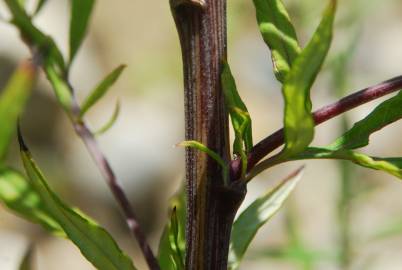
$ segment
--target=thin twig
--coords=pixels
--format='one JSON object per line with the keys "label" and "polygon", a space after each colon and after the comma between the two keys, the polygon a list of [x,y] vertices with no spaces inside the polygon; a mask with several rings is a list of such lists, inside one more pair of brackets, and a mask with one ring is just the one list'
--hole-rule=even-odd
{"label": "thin twig", "polygon": [[[73,97],[71,111],[67,112],[76,133],[84,143],[86,147],[107,183],[114,197],[125,216],[126,222],[130,231],[137,241],[146,261],[150,270],[160,270],[160,267],[151,249],[141,228],[135,213],[128,198],[119,182],[118,181],[108,161],[103,153],[100,149],[93,133],[88,127],[85,122],[81,119],[80,114],[81,109],[75,97],[75,92],[69,81],[65,79],[69,87]],[[40,59],[42,55],[39,53],[30,46],[33,59]],[[42,64],[41,61],[36,60],[36,63]]]}
{"label": "thin twig", "polygon": [[[99,147],[94,135],[83,120],[79,120],[81,110],[74,96],[73,101],[70,120],[71,120],[76,133],[84,143],[88,151],[92,157],[95,163],[101,172],[124,215],[128,226],[132,234],[136,239],[150,270],[159,270],[160,267],[147,241],[144,233],[141,228],[136,215],[130,202],[122,187],[118,181],[107,159]],[[69,85],[72,93],[74,94],[74,91],[71,85]]]}
{"label": "thin twig", "polygon": [[[336,102],[319,109],[313,113],[315,124],[318,125],[343,113],[361,105],[401,89],[402,87],[402,75],[401,75],[376,85],[366,88],[343,98]],[[251,150],[248,156],[248,172],[261,160],[267,155],[284,143],[284,130],[282,129],[278,130],[255,145]],[[233,160],[230,167],[232,179],[237,179],[240,177],[241,167],[240,160]]]}

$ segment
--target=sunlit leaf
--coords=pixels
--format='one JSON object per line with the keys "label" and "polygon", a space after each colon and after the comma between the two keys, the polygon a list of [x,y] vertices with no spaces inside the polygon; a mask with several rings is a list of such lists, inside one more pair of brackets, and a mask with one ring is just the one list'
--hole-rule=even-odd
{"label": "sunlit leaf", "polygon": [[229,66],[226,60],[223,64],[221,77],[222,87],[225,99],[225,104],[230,116],[235,135],[235,139],[233,145],[233,153],[240,156],[243,162],[242,167],[243,175],[245,174],[247,167],[247,152],[253,147],[252,133],[251,118],[246,107],[239,94],[236,87],[235,81],[233,77]]}
{"label": "sunlit leaf", "polygon": [[95,1],[93,0],[71,0],[71,8],[70,31],[70,38],[69,42],[70,48],[70,57],[69,55],[70,62],[73,60],[86,34],[89,20],[92,12]]}
{"label": "sunlit leaf", "polygon": [[120,102],[117,102],[115,108],[115,109],[111,117],[105,125],[100,128],[100,129],[95,132],[95,136],[96,134],[97,136],[103,134],[109,130],[115,123],[119,115],[120,111]]}
{"label": "sunlit leaf", "polygon": [[321,22],[307,46],[295,60],[290,71],[285,80],[283,86],[283,93],[285,101],[285,116],[284,120],[285,142],[285,147],[281,154],[281,158],[286,158],[302,151],[309,145],[313,138],[314,134],[314,122],[311,111],[312,107],[310,97],[310,90],[321,67],[327,55],[332,39],[333,25],[336,6],[335,1],[331,1],[324,14]]}
{"label": "sunlit leaf", "polygon": [[261,227],[270,220],[271,217],[278,211],[295,187],[302,175],[303,169],[301,168],[294,172],[273,189],[266,194],[255,201],[246,209],[241,213],[234,223],[232,228],[231,241],[229,256],[229,269],[233,270],[238,268],[243,257],[249,245],[256,234]]}
{"label": "sunlit leaf", "polygon": [[371,157],[367,155],[349,150],[345,149],[334,151],[330,149],[324,148],[311,147],[302,153],[293,158],[294,160],[305,159],[333,159],[348,160],[353,162],[361,166],[377,170],[380,170],[388,173],[402,179],[402,158],[385,158]]}
{"label": "sunlit leaf", "polygon": [[54,218],[64,230],[68,238],[79,248],[82,253],[97,269],[104,270],[131,270],[135,269],[130,259],[123,253],[114,240],[105,230],[92,220],[82,215],[68,207],[49,187],[43,175],[34,161],[28,149],[22,139],[21,134],[19,134],[19,138],[21,150],[21,157],[26,171],[32,186],[36,191],[47,210]]}
{"label": "sunlit leaf", "polygon": [[300,48],[297,39],[296,33],[285,7],[281,0],[253,0],[256,10],[257,21],[259,25],[259,28],[265,42],[271,50],[271,56],[274,67],[275,75],[280,82],[284,81],[294,61],[300,52]]}
{"label": "sunlit leaf", "polygon": [[18,119],[23,110],[26,103],[30,95],[33,85],[37,68],[30,62],[27,61],[20,65],[20,66],[15,72],[0,95],[0,121],[1,125],[0,132],[0,162],[4,158],[11,139],[16,129]]}
{"label": "sunlit leaf", "polygon": [[27,181],[19,172],[9,168],[2,168],[0,171],[0,201],[2,202],[11,210],[16,214],[30,221],[41,225],[49,231],[58,236],[65,237],[65,233],[58,223],[53,217],[46,207],[44,202],[36,191],[31,182]]}
{"label": "sunlit leaf", "polygon": [[121,65],[115,69],[108,75],[106,77],[102,82],[100,82],[84,101],[81,107],[81,109],[80,116],[83,117],[88,110],[101,98],[105,95],[110,88],[117,80],[126,66],[125,65]]}
{"label": "sunlit leaf", "polygon": [[185,219],[186,213],[185,190],[184,188],[181,188],[180,192],[171,199],[170,205],[171,205],[169,209],[171,213],[170,219],[165,227],[164,231],[160,240],[158,254],[158,260],[163,270],[179,270],[184,269],[185,240]]}
{"label": "sunlit leaf", "polygon": [[11,21],[19,30],[23,39],[28,45],[32,51],[33,55],[33,61],[42,65],[48,78],[52,85],[59,102],[66,111],[71,111],[72,96],[69,85],[66,81],[67,73],[63,56],[53,40],[42,32],[36,27],[32,23],[31,19],[25,11],[13,0],[5,0],[6,3],[13,17]]}
{"label": "sunlit leaf", "polygon": [[15,0],[5,0],[5,2],[12,15],[12,19],[11,21],[19,30],[24,41],[30,46],[33,51],[35,59],[34,60],[45,65],[50,61],[55,67],[60,74],[65,74],[66,69],[63,57],[60,51],[53,40],[42,32],[36,27],[33,24],[29,15],[18,4]]}
{"label": "sunlit leaf", "polygon": [[359,122],[355,123],[353,127],[339,138],[336,141],[326,148],[330,149],[334,151],[341,149],[354,149],[358,148],[363,147],[369,144],[369,138],[371,134],[396,121],[400,120],[402,117],[402,90],[397,95],[383,102],[372,111],[369,115]]}
{"label": "sunlit leaf", "polygon": [[373,157],[350,150],[368,145],[370,135],[384,127],[402,118],[402,92],[400,92],[392,98],[385,101],[379,105],[366,117],[362,120],[358,122],[348,131],[340,137],[333,143],[326,147],[318,147],[310,148],[298,155],[293,159],[335,159],[348,160],[365,167],[386,172],[399,178],[402,178],[402,157],[385,158]]}
{"label": "sunlit leaf", "polygon": [[191,140],[192,141],[184,141],[178,144],[177,145],[177,146],[194,148],[202,152],[207,154],[210,158],[214,159],[222,168],[223,169],[223,173],[224,183],[228,184],[229,169],[228,166],[224,160],[219,155],[219,154],[209,148],[200,142]]}
{"label": "sunlit leaf", "polygon": [[64,77],[58,72],[54,64],[53,64],[49,61],[44,67],[45,72],[49,81],[51,84],[56,95],[58,101],[65,111],[68,112],[71,110],[72,102],[72,94],[71,89],[68,84]]}

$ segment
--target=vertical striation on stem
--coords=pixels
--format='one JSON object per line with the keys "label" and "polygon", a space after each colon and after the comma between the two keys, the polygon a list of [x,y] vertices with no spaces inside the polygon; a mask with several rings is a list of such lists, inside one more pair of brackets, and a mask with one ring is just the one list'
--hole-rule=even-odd
{"label": "vertical striation on stem", "polygon": [[[220,83],[221,63],[226,56],[226,0],[208,0],[204,1],[182,0],[171,0],[170,2],[179,35],[182,50],[185,98],[185,134],[186,140],[197,140],[220,155],[225,162],[230,162],[228,126],[228,114],[226,110]],[[223,187],[222,169],[215,161],[204,154],[193,149],[186,149],[186,178],[188,207],[187,211],[186,246],[186,269],[196,270],[201,269],[226,269],[231,228],[235,214],[245,194],[245,186],[238,183],[232,183],[230,187]]]}

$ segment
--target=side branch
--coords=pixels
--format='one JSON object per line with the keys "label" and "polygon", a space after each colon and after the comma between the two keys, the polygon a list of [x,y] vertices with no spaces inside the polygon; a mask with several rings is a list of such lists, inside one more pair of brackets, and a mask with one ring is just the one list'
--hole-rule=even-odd
{"label": "side branch", "polygon": [[[313,113],[315,124],[318,125],[339,115],[354,108],[371,101],[396,91],[402,89],[402,75],[401,75],[376,85],[361,90],[343,98],[336,102],[319,109]],[[252,148],[248,156],[248,166],[247,170],[249,171],[260,161],[267,155],[284,143],[284,131],[283,128],[278,130],[269,136],[262,140]],[[231,176],[236,180],[240,175],[240,169],[241,167],[240,160],[233,160],[231,163]]]}
{"label": "side branch", "polygon": [[[71,120],[76,133],[84,143],[86,147],[107,183],[114,197],[122,211],[130,231],[137,241],[147,263],[150,270],[160,270],[160,267],[151,249],[141,228],[135,213],[128,198],[119,182],[118,181],[108,161],[99,147],[94,135],[83,120],[75,120],[80,118],[79,117],[80,108],[74,97],[73,102],[72,116]],[[70,87],[73,93],[73,90],[71,86]]]}

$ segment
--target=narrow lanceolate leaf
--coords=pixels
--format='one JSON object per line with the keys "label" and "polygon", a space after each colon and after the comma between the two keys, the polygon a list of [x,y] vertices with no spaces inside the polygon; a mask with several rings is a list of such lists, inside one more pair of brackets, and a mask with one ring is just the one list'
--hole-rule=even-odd
{"label": "narrow lanceolate leaf", "polygon": [[0,200],[5,206],[16,214],[34,223],[40,224],[45,229],[58,236],[65,237],[65,234],[63,230],[46,207],[40,196],[35,189],[31,182],[27,181],[20,173],[10,168],[2,168],[0,171]]}
{"label": "narrow lanceolate leaf", "polygon": [[258,231],[279,209],[295,187],[302,175],[303,169],[302,167],[289,176],[272,190],[252,203],[247,209],[243,211],[234,223],[232,229],[230,250],[229,253],[229,269],[233,270],[238,268],[243,257],[250,243]]}
{"label": "narrow lanceolate leaf", "polygon": [[22,112],[31,92],[35,78],[37,68],[30,62],[27,61],[20,65],[20,66],[15,72],[0,95],[0,161],[4,158],[9,144],[13,134],[14,134],[18,118]]}
{"label": "narrow lanceolate leaf", "polygon": [[33,49],[35,54],[34,57],[35,60],[44,65],[49,61],[55,64],[57,69],[61,74],[65,74],[66,69],[63,57],[60,51],[53,40],[48,36],[42,32],[36,27],[33,24],[30,17],[26,12],[15,0],[4,0],[12,16],[11,22],[18,28],[25,42]]}
{"label": "narrow lanceolate leaf", "polygon": [[95,135],[99,136],[100,135],[108,131],[115,123],[118,118],[120,111],[120,104],[119,100],[116,104],[115,109],[111,117],[105,125],[100,128],[100,129],[95,132]]}
{"label": "narrow lanceolate leaf", "polygon": [[81,107],[81,109],[80,116],[83,117],[88,110],[101,98],[105,95],[110,88],[117,80],[121,74],[125,67],[125,65],[121,65],[114,70],[101,82],[98,85],[89,95],[84,101]]}
{"label": "narrow lanceolate leaf", "polygon": [[257,21],[259,26],[260,31],[265,42],[271,50],[271,55],[274,67],[275,75],[280,82],[284,81],[294,61],[300,52],[300,48],[297,39],[296,33],[285,7],[281,0],[253,0],[256,10]]}
{"label": "narrow lanceolate leaf", "polygon": [[34,61],[42,65],[48,78],[52,85],[54,91],[59,102],[66,111],[70,111],[71,107],[72,97],[71,92],[66,81],[66,67],[63,56],[53,40],[34,26],[28,14],[13,0],[4,0],[12,16],[11,22],[18,28],[24,40],[30,47],[34,53],[33,57]]}
{"label": "narrow lanceolate leaf", "polygon": [[28,149],[22,139],[21,134],[19,134],[19,138],[21,150],[21,156],[23,163],[31,184],[39,195],[47,210],[60,225],[69,239],[79,248],[81,252],[97,269],[104,270],[131,270],[135,269],[130,259],[123,253],[114,240],[106,231],[92,220],[82,215],[68,207],[49,187],[42,173],[34,161]]}
{"label": "narrow lanceolate leaf", "polygon": [[397,95],[385,101],[379,105],[366,117],[357,123],[349,130],[327,147],[319,147],[309,148],[305,151],[294,157],[294,159],[335,159],[348,160],[365,167],[386,172],[397,177],[402,179],[402,157],[388,158],[370,157],[370,156],[352,151],[354,149],[368,145],[370,135],[388,125],[402,118],[402,92],[399,92]]}
{"label": "narrow lanceolate leaf", "polygon": [[47,2],[47,0],[39,0],[36,7],[33,15],[35,16],[36,15],[40,12]]}
{"label": "narrow lanceolate leaf", "polygon": [[70,31],[70,38],[69,42],[70,48],[70,54],[69,56],[70,62],[73,60],[86,34],[89,20],[92,12],[95,1],[93,0],[71,0],[71,8]]}
{"label": "narrow lanceolate leaf", "polygon": [[249,114],[246,106],[242,100],[237,90],[236,84],[232,74],[229,66],[226,60],[223,64],[221,78],[222,87],[225,99],[225,104],[230,116],[235,135],[235,139],[233,145],[233,153],[240,156],[243,162],[242,167],[243,175],[245,174],[247,167],[247,155],[248,151],[252,148],[253,144],[252,137],[252,133],[251,118]]}
{"label": "narrow lanceolate leaf", "polygon": [[200,142],[191,140],[192,141],[184,141],[178,144],[177,145],[177,146],[194,148],[206,154],[211,158],[215,160],[222,168],[223,169],[223,173],[224,183],[227,184],[228,182],[228,176],[229,170],[228,166],[224,160],[220,157],[218,153],[217,153]]}
{"label": "narrow lanceolate leaf", "polygon": [[310,97],[310,90],[321,67],[327,55],[332,39],[333,25],[336,6],[335,1],[331,1],[325,12],[318,28],[307,46],[295,60],[290,71],[285,80],[283,86],[283,93],[285,101],[284,132],[285,130],[285,148],[281,154],[281,158],[286,158],[302,151],[309,145],[313,138],[314,134],[314,122],[311,111],[312,107]]}
{"label": "narrow lanceolate leaf", "polygon": [[59,73],[56,64],[50,58],[49,61],[45,64],[44,69],[45,72],[48,79],[51,84],[56,96],[59,103],[66,112],[70,112],[72,103],[72,93],[70,88],[68,84],[63,75]]}
{"label": "narrow lanceolate leaf", "polygon": [[371,157],[367,155],[360,153],[355,152],[347,149],[344,149],[333,151],[327,148],[322,148],[312,147],[307,149],[302,153],[298,155],[293,158],[294,160],[307,159],[333,159],[348,160],[353,162],[359,165],[364,167],[383,171],[402,179],[402,158],[385,158]]}
{"label": "narrow lanceolate leaf", "polygon": [[169,209],[171,211],[171,215],[170,219],[165,227],[164,231],[160,240],[158,252],[158,260],[160,265],[163,270],[179,270],[184,269],[185,240],[185,219],[186,213],[185,190],[184,188],[181,188],[180,192],[172,198],[170,203],[171,205]]}
{"label": "narrow lanceolate leaf", "polygon": [[366,117],[362,120],[354,124],[352,128],[344,134],[328,147],[332,150],[347,149],[354,149],[358,148],[363,147],[369,144],[369,138],[371,134],[396,121],[400,120],[402,117],[402,90],[397,95],[392,98],[385,101],[378,106]]}

